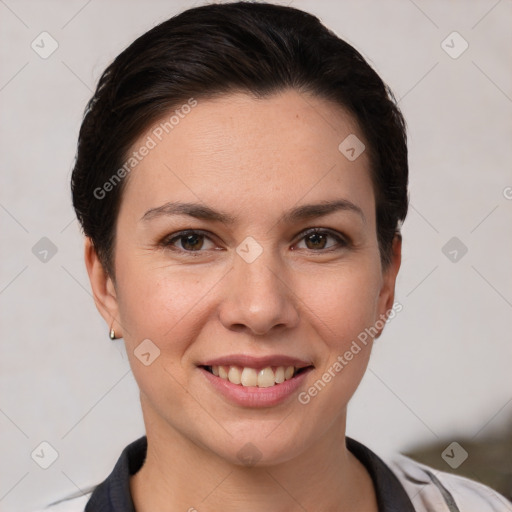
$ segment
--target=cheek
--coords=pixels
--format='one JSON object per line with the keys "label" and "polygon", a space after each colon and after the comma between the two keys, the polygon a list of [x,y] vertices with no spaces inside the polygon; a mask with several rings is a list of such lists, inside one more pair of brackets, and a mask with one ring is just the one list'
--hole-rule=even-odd
{"label": "cheek", "polygon": [[319,319],[318,326],[321,332],[330,340],[330,344],[342,348],[353,337],[375,322],[378,306],[378,299],[381,283],[380,274],[372,261],[365,265],[353,266],[349,268],[336,270],[305,278],[298,293],[312,313],[311,317]]}
{"label": "cheek", "polygon": [[120,257],[117,262],[118,276],[118,298],[120,319],[125,333],[125,343],[133,350],[143,339],[150,339],[159,347],[163,355],[170,352],[176,354],[183,350],[197,335],[201,326],[200,318],[208,295],[214,293],[215,285],[222,275],[203,269],[182,269],[179,264],[170,265],[161,261],[151,265],[147,263],[153,258],[149,255],[146,257]]}
{"label": "cheek", "polygon": [[[183,408],[187,402],[186,394],[182,396],[187,380],[187,367],[182,366],[183,356],[187,353],[187,349],[200,334],[202,327],[201,317],[204,313],[205,296],[215,283],[215,279],[205,274],[201,280],[196,273],[179,271],[177,267],[149,267],[141,261],[121,264],[119,295],[120,315],[123,327],[127,329],[124,338],[127,352],[134,375],[142,392],[157,401],[165,398],[162,407],[171,405],[175,408]],[[151,364],[146,367],[137,356],[142,353],[142,341],[149,339],[157,348],[150,344]],[[153,349],[158,356],[153,360]]]}
{"label": "cheek", "polygon": [[[315,336],[320,339],[323,346],[323,356],[319,362],[317,380],[306,392],[301,403],[311,403],[310,407],[316,408],[328,417],[334,418],[346,405],[357,388],[365,372],[370,356],[373,338],[368,333],[376,320],[380,280],[379,266],[372,260],[364,264],[322,275],[318,275],[303,282],[305,287],[301,293],[307,298],[305,301],[307,314],[313,326]],[[305,295],[307,286],[309,293]]]}

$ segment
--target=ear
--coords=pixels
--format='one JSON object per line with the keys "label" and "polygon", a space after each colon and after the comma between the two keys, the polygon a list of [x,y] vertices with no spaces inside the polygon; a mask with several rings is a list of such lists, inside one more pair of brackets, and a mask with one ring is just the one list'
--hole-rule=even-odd
{"label": "ear", "polygon": [[[389,311],[393,309],[395,293],[395,285],[397,276],[401,263],[402,238],[400,234],[395,234],[392,244],[391,260],[388,266],[384,269],[382,274],[383,280],[378,299],[378,310],[379,318],[375,320],[379,325],[383,322],[377,322],[382,319],[384,322],[389,314]],[[378,334],[374,337],[376,338],[380,337],[384,328],[384,324],[381,328],[378,329]]]}
{"label": "ear", "polygon": [[84,257],[86,266],[96,306],[98,310],[108,325],[109,329],[114,328],[117,338],[122,337],[122,328],[119,322],[119,312],[117,296],[114,283],[112,279],[105,270],[99,258],[91,239],[87,237],[85,238]]}

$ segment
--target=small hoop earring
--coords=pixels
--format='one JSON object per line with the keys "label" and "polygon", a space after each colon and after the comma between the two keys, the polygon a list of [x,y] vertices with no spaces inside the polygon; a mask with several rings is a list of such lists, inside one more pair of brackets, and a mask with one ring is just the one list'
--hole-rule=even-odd
{"label": "small hoop earring", "polygon": [[116,338],[115,329],[114,331],[113,327],[110,329],[109,336],[111,340],[115,340]]}

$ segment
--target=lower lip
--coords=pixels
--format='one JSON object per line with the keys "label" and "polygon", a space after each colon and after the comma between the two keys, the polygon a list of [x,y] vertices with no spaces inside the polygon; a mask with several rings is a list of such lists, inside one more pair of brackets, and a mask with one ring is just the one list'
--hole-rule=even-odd
{"label": "lower lip", "polygon": [[283,402],[287,399],[303,384],[305,379],[311,368],[302,372],[296,376],[279,384],[265,388],[237,385],[214,375],[203,368],[199,368],[203,374],[217,391],[226,398],[238,405],[248,407],[269,407],[277,405]]}

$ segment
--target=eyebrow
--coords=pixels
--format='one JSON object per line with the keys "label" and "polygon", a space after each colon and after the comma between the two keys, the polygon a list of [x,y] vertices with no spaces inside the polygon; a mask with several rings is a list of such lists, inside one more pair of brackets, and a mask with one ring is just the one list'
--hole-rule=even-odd
{"label": "eyebrow", "polygon": [[[234,224],[237,218],[224,212],[218,211],[207,206],[197,203],[168,202],[160,206],[147,210],[140,220],[145,222],[163,216],[186,215],[203,220],[221,222],[230,225]],[[318,203],[299,206],[292,209],[286,212],[280,217],[279,221],[285,223],[292,223],[301,220],[306,220],[327,215],[339,211],[344,211],[356,213],[366,223],[366,218],[361,208],[349,200],[343,199],[325,201]]]}

